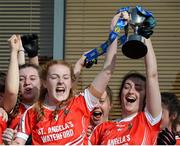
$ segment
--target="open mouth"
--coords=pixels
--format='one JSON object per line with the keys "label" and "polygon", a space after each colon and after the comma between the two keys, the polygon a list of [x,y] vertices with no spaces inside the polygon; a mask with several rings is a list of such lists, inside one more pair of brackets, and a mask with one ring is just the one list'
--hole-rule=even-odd
{"label": "open mouth", "polygon": [[93,114],[94,117],[101,117],[102,116],[102,112],[98,111],[94,111]]}
{"label": "open mouth", "polygon": [[127,102],[132,103],[134,103],[136,100],[136,98],[132,96],[130,96],[126,98]]}
{"label": "open mouth", "polygon": [[31,93],[32,89],[33,88],[28,88],[30,87],[26,88],[25,89],[25,93],[28,93],[26,94]]}
{"label": "open mouth", "polygon": [[63,87],[57,87],[56,89],[56,93],[60,94],[64,94],[65,90],[65,88]]}

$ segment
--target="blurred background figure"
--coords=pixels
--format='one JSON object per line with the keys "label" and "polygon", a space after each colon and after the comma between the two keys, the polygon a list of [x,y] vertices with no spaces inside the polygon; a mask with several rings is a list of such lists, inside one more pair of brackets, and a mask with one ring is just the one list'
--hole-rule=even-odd
{"label": "blurred background figure", "polygon": [[160,125],[161,131],[158,136],[157,143],[159,145],[171,145],[180,144],[180,139],[179,135],[180,129],[178,129],[180,122],[180,115],[179,117],[180,108],[179,101],[177,97],[174,93],[167,92],[163,92],[161,93],[162,103],[162,107],[163,111],[162,114],[161,127]]}

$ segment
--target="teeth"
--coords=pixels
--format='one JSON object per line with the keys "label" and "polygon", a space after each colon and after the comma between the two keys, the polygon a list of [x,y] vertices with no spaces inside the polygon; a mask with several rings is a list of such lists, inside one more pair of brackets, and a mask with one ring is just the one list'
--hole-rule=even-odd
{"label": "teeth", "polygon": [[62,87],[58,87],[55,89],[64,90],[64,88]]}
{"label": "teeth", "polygon": [[65,91],[65,88],[63,87],[57,87],[56,90],[59,91]]}
{"label": "teeth", "polygon": [[130,96],[126,98],[127,101],[131,103],[135,102],[136,100],[136,98],[132,96]]}
{"label": "teeth", "polygon": [[135,99],[133,100],[137,99],[133,96],[128,96],[127,99]]}
{"label": "teeth", "polygon": [[94,111],[93,114],[93,116],[101,116],[102,114],[102,112],[98,111]]}
{"label": "teeth", "polygon": [[27,88],[24,90],[29,91],[31,90],[31,88]]}

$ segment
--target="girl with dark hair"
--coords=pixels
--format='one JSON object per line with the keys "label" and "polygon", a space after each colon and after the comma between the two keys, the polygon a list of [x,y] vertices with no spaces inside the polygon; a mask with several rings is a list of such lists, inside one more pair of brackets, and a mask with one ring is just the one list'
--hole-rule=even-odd
{"label": "girl with dark hair", "polygon": [[180,135],[177,133],[180,133],[177,128],[180,123],[180,115],[179,110],[180,112],[180,106],[179,101],[177,97],[174,93],[168,92],[163,92],[161,93],[162,101],[162,107],[163,111],[162,114],[161,127],[160,125],[161,130],[158,136],[157,143],[159,145],[179,145],[180,143]]}
{"label": "girl with dark hair", "polygon": [[[125,76],[122,82],[120,89],[120,93],[119,97],[121,102],[122,112],[122,119],[114,121],[105,122],[97,126],[90,137],[91,144],[116,145],[123,145],[127,144],[129,145],[133,144],[138,145],[149,145],[156,144],[156,140],[159,130],[161,117],[162,113],[161,104],[161,99],[158,80],[158,76],[156,60],[153,48],[150,39],[145,39],[145,43],[148,48],[148,51],[145,57],[146,77],[136,73],[131,73]],[[146,106],[145,104],[146,100]],[[145,105],[145,109],[144,106]]]}

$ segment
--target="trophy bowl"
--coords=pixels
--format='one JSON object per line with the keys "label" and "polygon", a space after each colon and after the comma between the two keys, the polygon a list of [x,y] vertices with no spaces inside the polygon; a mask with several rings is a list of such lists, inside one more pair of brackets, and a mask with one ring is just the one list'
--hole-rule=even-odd
{"label": "trophy bowl", "polygon": [[152,15],[153,14],[147,11],[148,10],[143,10],[142,7],[138,6],[134,7],[136,8],[131,9],[130,16],[130,21],[129,23],[134,33],[128,36],[126,41],[122,46],[122,50],[123,54],[129,58],[133,59],[137,59],[141,58],[145,56],[148,50],[146,45],[144,44],[144,40],[145,38],[149,38],[152,34],[153,32],[152,30],[155,26],[156,25],[155,20]]}
{"label": "trophy bowl", "polygon": [[137,59],[141,58],[145,56],[147,52],[147,47],[142,41],[142,36],[135,34],[134,35],[130,35],[127,42],[122,46],[122,50],[123,54],[129,58],[133,59]]}

